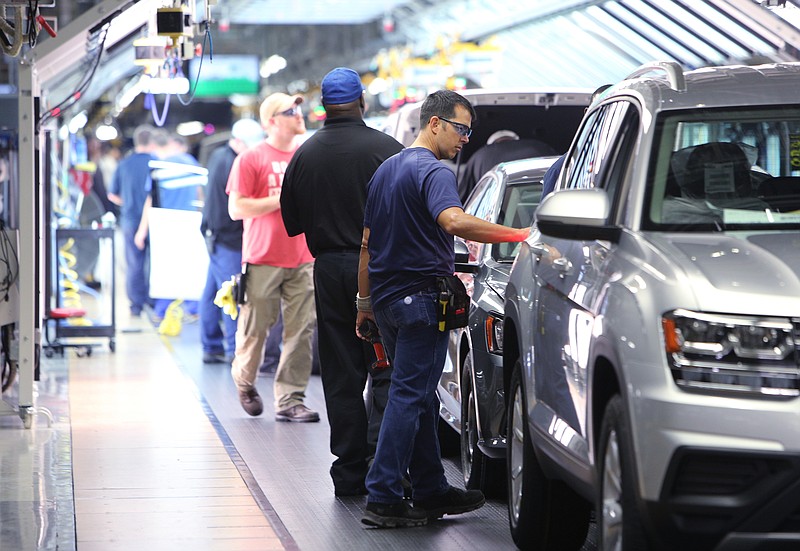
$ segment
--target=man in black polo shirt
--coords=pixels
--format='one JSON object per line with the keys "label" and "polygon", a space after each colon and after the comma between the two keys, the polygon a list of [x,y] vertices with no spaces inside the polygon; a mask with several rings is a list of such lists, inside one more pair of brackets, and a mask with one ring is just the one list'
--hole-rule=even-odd
{"label": "man in black polo shirt", "polygon": [[[378,167],[384,160],[402,150],[402,145],[388,135],[367,126],[362,120],[365,107],[364,91],[359,75],[351,69],[339,67],[328,73],[322,81],[321,91],[327,117],[324,125],[296,151],[285,173],[281,196],[281,211],[288,234],[292,236],[304,233],[310,250],[315,259],[314,277],[318,327],[318,340],[321,374],[331,432],[330,442],[331,452],[337,457],[330,470],[337,496],[366,494],[364,483],[369,461],[374,456],[381,419],[387,401],[391,369],[375,371],[369,368],[375,360],[372,348],[355,335],[356,310],[353,298],[358,290],[357,278],[367,184]],[[365,405],[363,395],[368,376],[371,376],[371,404]]]}

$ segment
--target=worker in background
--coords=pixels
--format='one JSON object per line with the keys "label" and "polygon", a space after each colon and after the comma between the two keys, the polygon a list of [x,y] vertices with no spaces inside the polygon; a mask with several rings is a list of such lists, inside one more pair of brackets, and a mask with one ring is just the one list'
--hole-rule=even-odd
{"label": "worker in background", "polygon": [[144,306],[149,303],[149,275],[146,269],[148,256],[147,241],[141,249],[136,243],[136,235],[139,228],[144,207],[150,195],[151,182],[149,162],[154,158],[155,145],[153,138],[156,129],[149,125],[140,125],[135,129],[133,137],[134,145],[134,152],[120,161],[115,172],[108,191],[109,200],[120,207],[120,215],[119,226],[123,232],[126,263],[126,290],[130,305],[130,316],[139,317]]}
{"label": "worker in background", "polygon": [[252,119],[241,119],[233,124],[230,139],[211,153],[208,162],[208,182],[205,189],[205,198],[200,230],[203,234],[209,254],[209,263],[206,283],[199,305],[201,343],[203,354],[203,363],[231,363],[235,350],[235,337],[237,322],[229,316],[223,314],[220,308],[214,304],[215,297],[222,284],[236,274],[241,273],[243,224],[241,220],[232,220],[228,212],[228,196],[225,191],[229,175],[236,156],[250,147],[258,144],[264,140],[264,133],[260,123]]}

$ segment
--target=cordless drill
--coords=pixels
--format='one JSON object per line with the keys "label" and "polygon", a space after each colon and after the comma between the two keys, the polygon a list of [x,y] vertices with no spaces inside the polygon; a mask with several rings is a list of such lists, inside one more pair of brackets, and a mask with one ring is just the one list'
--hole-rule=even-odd
{"label": "cordless drill", "polygon": [[372,319],[366,319],[359,327],[359,331],[373,346],[377,360],[371,365],[372,369],[377,370],[388,368],[390,365],[387,357],[386,356],[383,344],[377,324]]}

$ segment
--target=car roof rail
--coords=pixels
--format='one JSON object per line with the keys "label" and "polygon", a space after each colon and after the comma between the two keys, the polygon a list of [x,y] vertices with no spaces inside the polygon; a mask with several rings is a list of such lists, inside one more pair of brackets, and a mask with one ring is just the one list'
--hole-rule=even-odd
{"label": "car roof rail", "polygon": [[674,61],[658,61],[642,65],[632,72],[626,79],[630,79],[642,76],[651,72],[662,71],[666,74],[667,79],[671,88],[679,92],[685,92],[687,89],[682,66],[678,63]]}

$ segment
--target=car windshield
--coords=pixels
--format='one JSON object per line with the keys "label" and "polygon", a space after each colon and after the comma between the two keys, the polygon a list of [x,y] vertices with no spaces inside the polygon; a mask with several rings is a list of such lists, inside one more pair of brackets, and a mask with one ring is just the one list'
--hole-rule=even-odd
{"label": "car windshield", "polygon": [[800,228],[800,106],[789,107],[733,110],[695,109],[687,112],[663,114],[657,125],[658,142],[651,167],[648,209],[645,214],[645,225],[650,229],[677,231],[710,231]]}

